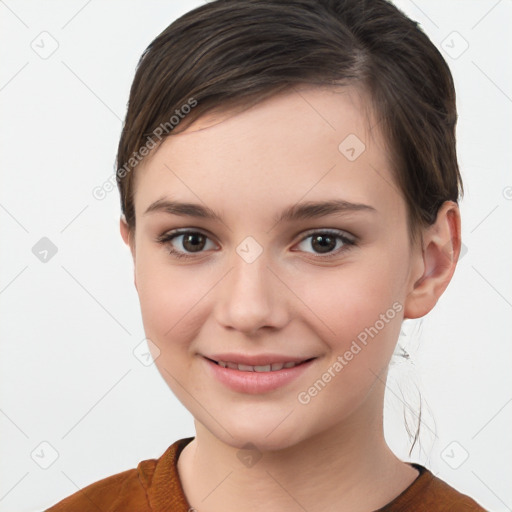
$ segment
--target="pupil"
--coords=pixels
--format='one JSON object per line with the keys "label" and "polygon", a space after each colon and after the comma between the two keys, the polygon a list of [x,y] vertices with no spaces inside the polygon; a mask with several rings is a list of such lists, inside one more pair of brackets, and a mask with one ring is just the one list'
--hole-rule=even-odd
{"label": "pupil", "polygon": [[[329,235],[318,235],[313,237],[312,244],[314,249],[321,253],[328,252],[336,247],[336,242],[335,238]],[[321,241],[324,240],[324,243]]]}
{"label": "pupil", "polygon": [[[196,234],[190,234],[185,236],[183,242],[183,244],[187,251],[191,252],[200,251],[204,246],[204,236],[198,233]],[[202,238],[202,244],[200,241],[198,246],[197,244],[197,240],[198,238]],[[188,244],[193,244],[189,247],[187,247]]]}

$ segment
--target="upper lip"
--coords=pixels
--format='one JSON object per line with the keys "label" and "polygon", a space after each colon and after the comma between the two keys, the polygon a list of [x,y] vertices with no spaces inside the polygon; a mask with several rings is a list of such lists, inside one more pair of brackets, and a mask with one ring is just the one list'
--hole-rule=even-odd
{"label": "upper lip", "polygon": [[216,361],[230,362],[238,364],[243,364],[253,366],[262,366],[274,363],[284,363],[291,362],[300,363],[315,357],[306,357],[277,354],[267,354],[251,355],[231,353],[221,353],[223,354],[218,354],[203,356],[207,358]]}

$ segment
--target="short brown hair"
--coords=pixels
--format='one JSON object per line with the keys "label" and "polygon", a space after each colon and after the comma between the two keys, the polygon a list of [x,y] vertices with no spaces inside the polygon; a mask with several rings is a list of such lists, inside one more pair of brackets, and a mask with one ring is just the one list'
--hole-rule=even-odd
{"label": "short brown hair", "polygon": [[409,226],[413,235],[418,226],[432,224],[442,203],[447,200],[457,201],[463,191],[456,153],[455,127],[457,118],[454,83],[448,66],[438,50],[418,25],[387,0],[214,0],[187,13],[168,26],[149,46],[140,58],[131,89],[126,117],[119,144],[116,164],[122,211],[131,230],[136,229],[133,191],[134,169],[140,160],[139,150],[153,137],[158,125],[169,128],[159,142],[174,132],[168,121],[193,99],[196,106],[179,119],[181,129],[206,112],[245,101],[257,102],[296,84],[341,85],[356,85],[368,91],[378,123],[391,150],[396,180],[407,204]]}

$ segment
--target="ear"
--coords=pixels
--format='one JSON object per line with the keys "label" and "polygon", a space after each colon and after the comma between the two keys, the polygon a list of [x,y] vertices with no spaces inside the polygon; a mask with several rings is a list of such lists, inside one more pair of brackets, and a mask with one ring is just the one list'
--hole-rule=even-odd
{"label": "ear", "polygon": [[124,214],[123,213],[120,217],[120,231],[122,238],[124,242],[130,249],[132,253],[132,257],[134,257],[133,244],[132,235],[129,227],[127,223],[126,218]]}
{"label": "ear", "polygon": [[412,319],[424,316],[433,308],[448,285],[454,273],[460,252],[461,246],[461,239],[460,212],[457,204],[452,201],[446,201],[439,209],[435,223],[427,228],[422,233],[421,247],[417,248],[411,276],[411,284],[410,291],[405,300],[404,317]]}
{"label": "ear", "polygon": [[[120,218],[120,232],[123,240],[125,244],[129,247],[134,263],[135,263],[135,243],[133,233],[131,229],[130,229],[128,225],[124,214],[122,214]],[[134,284],[137,289],[135,269],[134,272]]]}

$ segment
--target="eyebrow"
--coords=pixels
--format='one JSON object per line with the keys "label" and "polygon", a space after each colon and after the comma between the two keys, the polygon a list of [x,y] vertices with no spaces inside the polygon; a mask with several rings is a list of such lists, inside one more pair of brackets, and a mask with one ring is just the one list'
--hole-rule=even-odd
{"label": "eyebrow", "polygon": [[[366,204],[356,203],[335,199],[337,200],[319,201],[311,201],[296,204],[286,208],[278,215],[273,218],[276,223],[284,221],[289,222],[321,217],[338,213],[349,213],[363,211],[372,212],[376,212],[376,209]],[[166,198],[161,198],[151,204],[144,213],[144,215],[153,212],[163,212],[173,215],[193,217],[207,219],[211,220],[222,221],[221,215],[208,207],[199,204],[184,202],[173,201]]]}

